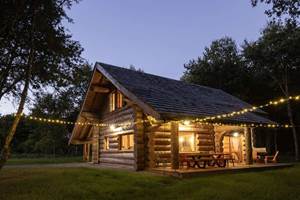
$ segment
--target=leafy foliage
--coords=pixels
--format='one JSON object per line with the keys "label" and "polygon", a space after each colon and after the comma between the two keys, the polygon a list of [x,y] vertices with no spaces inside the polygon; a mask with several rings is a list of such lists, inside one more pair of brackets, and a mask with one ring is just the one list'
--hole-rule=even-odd
{"label": "leafy foliage", "polygon": [[249,91],[243,86],[250,81],[250,77],[248,75],[247,70],[244,66],[242,58],[239,54],[236,44],[234,40],[228,37],[225,37],[218,40],[213,41],[210,46],[205,48],[203,55],[197,59],[189,61],[189,63],[184,65],[186,71],[181,79],[188,82],[198,84],[205,85],[224,90],[232,94],[240,97],[244,99],[247,97]]}
{"label": "leafy foliage", "polygon": [[18,1],[0,1],[1,10],[0,19],[0,94],[0,99],[4,95],[14,94],[18,95],[20,89],[24,83],[26,71],[30,65],[31,69],[30,85],[34,91],[46,86],[52,86],[57,88],[67,85],[73,71],[77,66],[73,64],[82,62],[81,55],[82,49],[77,41],[71,40],[71,36],[62,25],[62,20],[71,20],[66,14],[64,8],[69,7],[76,1],[70,0],[61,0],[39,1],[35,0],[29,1],[22,0]]}
{"label": "leafy foliage", "polygon": [[299,18],[300,14],[300,1],[298,0],[251,0],[253,6],[257,6],[258,2],[263,3],[271,5],[271,8],[266,10],[265,13],[270,17],[274,16],[273,17],[273,20],[276,20],[276,18],[280,18],[281,17],[286,16],[286,21],[293,24],[297,23],[297,19]]}

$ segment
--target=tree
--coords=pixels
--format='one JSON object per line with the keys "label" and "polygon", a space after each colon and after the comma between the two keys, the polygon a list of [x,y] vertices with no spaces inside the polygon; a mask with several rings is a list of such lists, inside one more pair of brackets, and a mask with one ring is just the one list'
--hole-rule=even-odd
{"label": "tree", "polygon": [[269,17],[273,17],[273,20],[276,20],[276,18],[279,18],[283,16],[287,18],[286,19],[287,23],[296,24],[297,22],[297,20],[300,15],[300,0],[251,0],[252,4],[252,6],[257,6],[258,2],[259,2],[271,5],[271,8],[266,10],[265,12]]}
{"label": "tree", "polygon": [[[300,70],[300,28],[292,24],[283,25],[279,23],[270,23],[264,30],[261,37],[256,42],[245,42],[243,49],[244,56],[248,63],[248,67],[253,69],[252,70],[256,73],[262,76],[266,75],[269,79],[268,81],[279,89],[283,95],[287,98],[292,94],[298,92],[300,81],[299,82]],[[298,137],[295,126],[292,105],[290,99],[287,102],[287,112],[290,124],[292,125],[295,153],[295,159],[299,161],[299,152]]]}
{"label": "tree", "polygon": [[246,99],[248,97],[248,93],[247,88],[244,87],[245,83],[249,83],[250,79],[250,76],[248,76],[247,69],[244,68],[242,60],[234,40],[228,37],[225,37],[218,40],[213,41],[210,46],[205,48],[203,55],[196,60],[192,60],[187,64],[184,65],[186,70],[181,78],[184,81],[197,84],[209,86],[221,89],[226,91],[234,95],[241,97],[242,99]]}
{"label": "tree", "polygon": [[[19,76],[20,80],[13,86],[16,90],[19,99],[19,103],[17,113],[5,139],[4,145],[1,152],[0,170],[7,160],[9,155],[11,141],[15,135],[16,129],[22,116],[23,109],[27,98],[29,88],[33,93],[43,87],[52,87],[58,89],[59,87],[68,85],[76,68],[80,67],[79,63],[83,60],[80,57],[82,50],[78,42],[71,40],[71,35],[67,33],[65,29],[62,25],[62,20],[65,19],[71,21],[64,9],[69,7],[78,1],[66,0],[56,0],[44,1],[34,0],[28,1],[23,0],[19,1],[1,1],[1,7],[5,7],[3,15],[11,16],[9,15],[18,16],[9,21],[9,17],[4,18],[4,27],[1,27],[1,40],[5,41],[6,46],[1,46],[1,51],[9,55],[16,53],[12,50],[18,49],[16,59],[13,60],[14,66],[19,69],[12,76],[13,83]],[[9,70],[12,67],[8,65],[3,67]]]}
{"label": "tree", "polygon": [[141,68],[135,66],[131,64],[131,66],[130,64],[128,68],[131,70],[140,72],[144,72],[145,71]]}

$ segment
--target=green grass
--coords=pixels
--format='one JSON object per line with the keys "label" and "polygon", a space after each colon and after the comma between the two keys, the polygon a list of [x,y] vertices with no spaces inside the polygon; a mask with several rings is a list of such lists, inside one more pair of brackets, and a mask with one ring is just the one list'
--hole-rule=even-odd
{"label": "green grass", "polygon": [[151,200],[162,199],[188,199],[227,200],[238,199],[248,200],[253,199],[258,200],[262,199],[267,200],[300,200],[300,164],[294,167],[269,171],[232,174],[208,175],[181,180],[170,177],[158,176],[143,172],[131,172],[112,170],[80,168],[49,169],[5,169],[0,172],[0,200],[10,200],[57,199],[103,199],[107,200],[114,199],[118,200],[135,199]]}
{"label": "green grass", "polygon": [[17,165],[34,164],[52,164],[65,163],[82,162],[82,157],[55,157],[57,158],[51,157],[42,157],[40,158],[12,158],[7,161],[7,165]]}

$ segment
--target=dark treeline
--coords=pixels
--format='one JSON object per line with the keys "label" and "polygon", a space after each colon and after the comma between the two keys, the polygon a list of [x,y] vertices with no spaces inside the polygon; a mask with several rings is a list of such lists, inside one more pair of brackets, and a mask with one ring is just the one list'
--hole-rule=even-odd
{"label": "dark treeline", "polygon": [[[221,89],[242,99],[254,105],[259,105],[267,103],[271,100],[275,100],[281,97],[286,98],[292,95],[300,95],[300,42],[299,9],[300,1],[274,1],[273,8],[265,12],[271,19],[261,33],[260,37],[255,41],[245,41],[238,46],[232,38],[226,37],[213,41],[210,46],[205,48],[203,55],[190,61],[184,65],[185,71],[181,79],[188,82],[209,86]],[[279,150],[285,152],[295,153],[296,160],[299,160],[299,142],[300,108],[299,103],[292,101],[287,101],[285,104],[265,109],[269,114],[269,118],[276,122],[283,124],[291,124],[293,128],[288,129],[267,130],[263,129],[261,130],[257,129],[257,139],[261,145],[267,146],[269,151]],[[252,1],[255,7],[258,1]],[[261,2],[271,3],[271,1],[259,1]]]}
{"label": "dark treeline", "polygon": [[[68,141],[70,137],[73,127],[73,125],[64,125],[33,121],[27,118],[23,118],[22,117],[12,144],[11,153],[26,157],[27,156],[54,156],[81,155],[82,153],[80,145],[68,145]],[[69,121],[75,121],[88,84],[89,79],[92,72],[90,65],[86,65],[76,71],[76,76],[73,80],[73,84],[69,85],[65,88],[55,92],[45,92],[36,94],[35,100],[30,110],[29,115],[40,117],[55,119],[63,119]],[[2,146],[6,134],[13,122],[14,116],[11,115],[0,116],[0,141]]]}

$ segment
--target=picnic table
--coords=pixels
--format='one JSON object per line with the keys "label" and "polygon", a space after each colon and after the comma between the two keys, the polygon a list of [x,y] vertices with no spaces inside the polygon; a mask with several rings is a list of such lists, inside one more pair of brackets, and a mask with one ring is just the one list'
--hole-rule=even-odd
{"label": "picnic table", "polygon": [[192,153],[179,153],[184,157],[188,160],[187,163],[188,167],[190,167],[197,168],[195,167],[202,168],[206,168],[206,166],[212,166],[225,167],[229,160],[233,160],[232,159],[229,153],[212,153],[206,154],[194,152]]}

